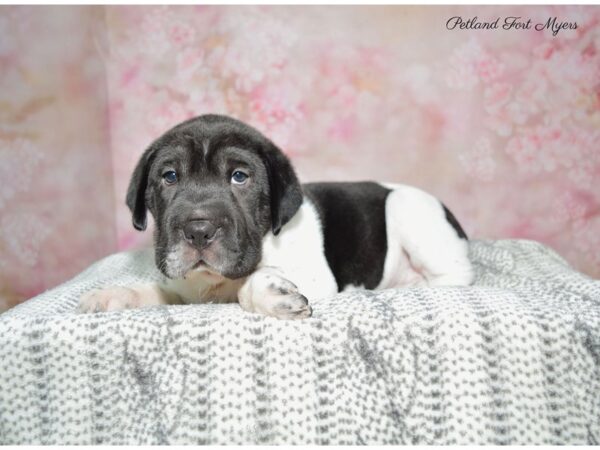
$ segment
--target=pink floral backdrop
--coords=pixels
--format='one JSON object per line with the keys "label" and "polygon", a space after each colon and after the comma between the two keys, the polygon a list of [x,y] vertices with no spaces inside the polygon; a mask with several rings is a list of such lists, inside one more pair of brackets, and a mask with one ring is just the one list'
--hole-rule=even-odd
{"label": "pink floral backdrop", "polygon": [[[153,139],[177,122],[202,113],[226,113],[248,122],[272,138],[292,159],[304,181],[376,179],[418,185],[439,197],[453,210],[472,238],[534,238],[557,250],[578,269],[594,277],[600,277],[600,51],[600,6],[435,6],[335,7],[305,6],[268,7],[212,6],[160,7],[27,6],[0,9],[0,311],[65,280],[101,257],[113,252],[149,244],[152,233],[134,232],[124,198],[129,175],[138,157]],[[544,24],[550,18],[577,23],[577,30],[561,29],[554,37],[551,30],[447,30],[446,21],[454,15],[488,21],[513,15]]]}

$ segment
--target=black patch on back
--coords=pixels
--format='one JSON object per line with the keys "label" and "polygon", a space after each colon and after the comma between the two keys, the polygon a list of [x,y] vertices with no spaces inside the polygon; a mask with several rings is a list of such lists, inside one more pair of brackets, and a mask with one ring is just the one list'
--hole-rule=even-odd
{"label": "black patch on back", "polygon": [[385,215],[385,202],[390,190],[374,182],[341,182],[339,183],[310,183],[302,185],[304,192],[313,202],[317,209],[322,223],[326,258],[335,278],[340,292],[347,284],[362,285],[368,289],[373,289],[381,282],[387,250],[387,237]]}
{"label": "black patch on back", "polygon": [[449,222],[456,231],[459,237],[463,239],[468,240],[468,238],[466,234],[457,220],[448,208],[442,203],[443,208],[445,213],[446,220]]}

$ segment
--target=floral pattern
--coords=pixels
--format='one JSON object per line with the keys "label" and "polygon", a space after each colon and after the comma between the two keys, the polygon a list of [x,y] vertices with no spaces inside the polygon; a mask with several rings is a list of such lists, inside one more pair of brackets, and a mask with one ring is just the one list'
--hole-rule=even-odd
{"label": "floral pattern", "polygon": [[[129,175],[140,154],[155,137],[180,121],[204,113],[226,113],[248,122],[272,138],[293,160],[303,181],[376,179],[417,185],[439,197],[455,212],[470,236],[484,238],[518,237],[538,240],[555,248],[577,268],[594,277],[600,277],[600,192],[595,181],[600,174],[600,8],[595,6],[280,7],[272,6],[105,6],[0,7],[0,173],[4,182],[0,194],[0,310],[67,279],[103,255],[150,243],[151,232],[135,233],[124,200]],[[576,30],[561,30],[555,37],[550,30],[446,30],[445,21],[457,15],[482,21],[516,15],[543,23],[551,17],[579,24]]]}

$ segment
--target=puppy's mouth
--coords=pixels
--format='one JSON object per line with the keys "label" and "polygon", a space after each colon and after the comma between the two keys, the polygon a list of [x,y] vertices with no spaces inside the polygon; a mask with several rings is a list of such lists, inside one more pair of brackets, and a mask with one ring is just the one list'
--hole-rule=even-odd
{"label": "puppy's mouth", "polygon": [[192,273],[202,273],[203,276],[210,277],[222,277],[216,270],[202,259],[200,259],[195,263],[191,267],[184,276],[185,278]]}
{"label": "puppy's mouth", "polygon": [[209,266],[201,259],[199,259],[198,262],[197,262],[190,267],[189,271],[195,270],[197,269],[201,270],[204,268],[208,268]]}
{"label": "puppy's mouth", "polygon": [[158,265],[166,276],[173,279],[183,278],[187,278],[191,276],[206,276],[210,278],[214,277],[221,276],[220,271],[214,263],[219,263],[219,259],[214,252],[206,251],[201,252],[181,242],[180,242],[169,251],[163,260],[158,263]]}

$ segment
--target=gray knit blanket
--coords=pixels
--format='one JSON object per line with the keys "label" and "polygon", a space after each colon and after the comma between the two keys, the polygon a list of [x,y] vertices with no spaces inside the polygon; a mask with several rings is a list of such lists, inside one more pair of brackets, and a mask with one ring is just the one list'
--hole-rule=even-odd
{"label": "gray knit blanket", "polygon": [[282,321],[245,312],[236,304],[170,306],[88,315],[74,313],[79,295],[90,288],[111,284],[126,284],[159,277],[148,251],[120,253],[103,259],[72,280],[0,315],[0,443],[7,444],[563,444],[600,443],[600,283],[575,271],[553,251],[531,240],[471,241],[470,254],[476,268],[476,283],[470,287],[413,288],[345,293],[313,303],[314,317],[300,321]]}

